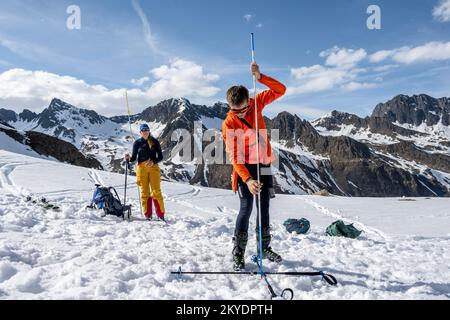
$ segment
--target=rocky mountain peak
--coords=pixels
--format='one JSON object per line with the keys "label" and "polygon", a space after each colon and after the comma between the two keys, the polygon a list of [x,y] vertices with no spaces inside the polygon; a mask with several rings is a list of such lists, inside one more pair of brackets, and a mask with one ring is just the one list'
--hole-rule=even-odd
{"label": "rocky mountain peak", "polygon": [[24,109],[19,115],[19,119],[23,121],[30,122],[34,120],[34,119],[39,115],[34,112],[27,109]]}
{"label": "rocky mountain peak", "polygon": [[90,124],[101,124],[105,122],[107,118],[99,115],[99,114],[92,110],[82,109],[74,106],[59,99],[53,98],[49,106],[41,112],[38,116],[38,125],[45,129],[54,127],[62,125],[69,123],[71,127],[79,126],[80,127],[84,127],[88,121]]}
{"label": "rocky mountain peak", "polygon": [[13,122],[17,121],[17,115],[14,111],[2,108],[0,108],[0,121],[9,122]]}
{"label": "rocky mountain peak", "polygon": [[385,103],[381,103],[376,106],[372,114],[372,117],[379,117],[386,118],[391,122],[403,124],[410,124],[414,126],[420,126],[423,122],[428,126],[433,126],[440,122],[444,125],[449,125],[450,101],[446,98],[437,99],[424,94],[410,96],[404,95],[399,95]]}
{"label": "rocky mountain peak", "polygon": [[187,99],[181,98],[171,98],[160,102],[154,106],[151,106],[145,109],[141,114],[142,120],[149,122],[157,122],[166,123],[171,122],[174,118],[178,117],[180,113],[190,107],[190,103]]}
{"label": "rocky mountain peak", "polygon": [[192,104],[187,98],[174,98],[172,99],[168,99],[160,102],[154,106],[149,107],[141,113],[141,119],[148,122],[159,122],[165,124],[177,122],[178,124],[185,123],[187,129],[191,127],[195,121],[198,121],[204,118],[214,118],[225,119],[227,113],[229,109],[227,104],[219,102],[211,106]]}
{"label": "rocky mountain peak", "polygon": [[312,122],[313,126],[318,127],[324,128],[327,130],[339,130],[339,126],[343,124],[348,125],[354,125],[359,126],[362,120],[362,119],[356,115],[345,112],[342,112],[335,110],[330,113]]}

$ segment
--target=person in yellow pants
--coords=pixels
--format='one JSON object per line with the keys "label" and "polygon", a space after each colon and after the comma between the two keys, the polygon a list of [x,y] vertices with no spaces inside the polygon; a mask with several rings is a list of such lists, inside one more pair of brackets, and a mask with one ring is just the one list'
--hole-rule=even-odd
{"label": "person in yellow pants", "polygon": [[152,220],[153,204],[154,204],[156,214],[159,219],[164,220],[165,218],[165,210],[163,197],[160,185],[161,180],[160,173],[160,168],[158,164],[163,158],[160,144],[158,140],[151,136],[149,126],[143,123],[140,127],[140,133],[141,137],[134,142],[133,147],[132,155],[128,154],[124,155],[126,160],[132,162],[138,161],[136,172],[137,178],[137,183],[141,191],[141,197],[142,207],[144,210],[144,214],[147,219]]}
{"label": "person in yellow pants", "polygon": [[136,170],[137,180],[137,184],[140,186],[142,207],[147,209],[145,214],[146,218],[152,218],[152,203],[154,203],[156,214],[160,219],[164,220],[164,213],[165,211],[163,198],[160,186],[160,167],[156,164],[151,164],[151,160],[138,165]]}

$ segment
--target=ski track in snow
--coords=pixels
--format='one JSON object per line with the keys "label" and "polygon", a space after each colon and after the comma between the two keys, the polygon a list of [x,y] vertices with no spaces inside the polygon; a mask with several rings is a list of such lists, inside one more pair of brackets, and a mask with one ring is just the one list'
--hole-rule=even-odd
{"label": "ski track in snow", "polygon": [[[16,155],[0,151],[0,299],[254,299],[268,299],[269,295],[266,285],[256,276],[231,275],[227,276],[183,276],[182,281],[169,273],[181,266],[184,271],[202,270],[227,271],[231,269],[232,236],[239,203],[237,195],[227,191],[173,183],[163,183],[162,187],[166,202],[169,224],[143,221],[139,216],[139,207],[135,184],[130,184],[129,199],[134,209],[132,223],[110,216],[100,219],[100,212],[84,208],[90,202],[94,182],[121,185],[124,176],[60,164],[37,160],[18,162],[10,162]],[[283,256],[284,261],[281,265],[265,262],[264,267],[267,271],[305,271],[322,270],[334,274],[340,283],[333,288],[317,277],[311,278],[301,277],[269,276],[276,292],[288,287],[294,290],[294,299],[450,299],[450,237],[391,236],[364,223],[352,221],[310,196],[284,196],[275,199],[291,210],[277,218],[278,212],[272,211],[273,248]],[[366,236],[358,240],[329,237],[324,234],[325,226],[337,219],[353,222],[366,232]],[[293,215],[301,207],[305,214],[310,211],[311,230],[305,236],[286,233],[282,224],[284,219]],[[27,202],[17,195],[18,191],[46,195],[51,202],[57,201],[61,208],[60,212],[45,209]],[[64,173],[68,182],[49,182],[48,191],[23,178],[32,173],[44,176]],[[249,258],[256,250],[254,212],[251,220],[246,262],[248,270],[257,270]]]}
{"label": "ski track in snow", "polygon": [[94,169],[90,169],[89,172],[89,176],[94,183],[94,184],[98,184],[102,186],[104,186],[104,184],[99,174]]}
{"label": "ski track in snow", "polygon": [[3,189],[9,193],[18,196],[24,196],[29,195],[29,193],[26,189],[16,185],[13,182],[10,178],[10,174],[13,172],[17,165],[20,165],[20,163],[0,163],[0,189]]}
{"label": "ski track in snow", "polygon": [[0,188],[2,188],[10,192],[14,193],[16,190],[14,186],[9,177],[9,174],[14,170],[15,166],[11,164],[8,164],[0,163]]}
{"label": "ski track in snow", "polygon": [[[201,189],[197,187],[194,187],[193,189],[187,192],[179,194],[177,194],[173,196],[164,195],[164,200],[173,202],[189,208],[197,210],[197,212],[202,212],[207,214],[211,213],[211,210],[205,209],[201,206],[197,206],[191,202],[192,198],[196,197],[197,196],[201,193]],[[188,199],[183,200],[185,196],[189,196]]]}

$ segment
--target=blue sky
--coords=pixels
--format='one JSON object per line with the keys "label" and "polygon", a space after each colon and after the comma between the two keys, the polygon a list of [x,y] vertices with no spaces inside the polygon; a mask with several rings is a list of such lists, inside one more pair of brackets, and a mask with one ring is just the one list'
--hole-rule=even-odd
{"label": "blue sky", "polygon": [[[437,97],[450,96],[450,0],[366,1],[362,0],[328,1],[321,0],[311,1],[146,1],[142,0],[102,1],[66,1],[2,0],[0,7],[0,106],[20,111],[25,107],[38,111],[45,107],[54,95],[78,106],[93,108],[105,115],[124,114],[123,91],[128,89],[132,107],[136,112],[165,98],[183,96],[195,103],[208,104],[223,100],[227,87],[238,83],[252,87],[252,80],[249,74],[250,53],[250,31],[256,34],[256,58],[263,72],[278,79],[288,87],[287,95],[267,110],[269,116],[286,109],[310,120],[335,109],[351,112],[363,116],[370,114],[376,104],[387,100],[398,94],[429,94]],[[79,6],[81,13],[81,30],[70,30],[66,27],[67,7],[73,4]],[[369,30],[366,25],[368,5],[377,4],[381,10],[381,30]]]}

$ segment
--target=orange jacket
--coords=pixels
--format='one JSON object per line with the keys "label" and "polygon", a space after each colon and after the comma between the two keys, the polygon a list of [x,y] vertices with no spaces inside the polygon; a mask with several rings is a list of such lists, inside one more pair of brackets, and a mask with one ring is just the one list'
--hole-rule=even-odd
{"label": "orange jacket", "polygon": [[[236,114],[230,111],[227,116],[222,125],[222,133],[227,152],[233,165],[232,184],[232,191],[237,192],[238,176],[245,182],[252,177],[244,163],[250,163],[250,153],[252,135],[248,133],[249,127],[242,122]],[[259,82],[269,87],[269,90],[266,90],[256,95],[257,106],[258,126],[261,136],[260,141],[266,142],[267,150],[259,150],[260,156],[259,163],[270,164],[274,159],[271,149],[270,142],[267,136],[267,132],[261,132],[261,130],[266,130],[266,125],[262,113],[264,107],[283,95],[287,88],[281,83],[276,80],[262,74]],[[244,118],[251,126],[253,130],[256,129],[255,118],[255,109],[254,98],[250,98],[250,108],[247,112]],[[230,132],[234,132],[239,129],[243,130],[248,139],[245,140],[245,146],[241,147],[237,140],[236,134],[230,136]],[[253,140],[256,141],[256,134],[253,133]],[[226,140],[228,136],[229,141]],[[255,158],[253,161],[257,161]]]}

